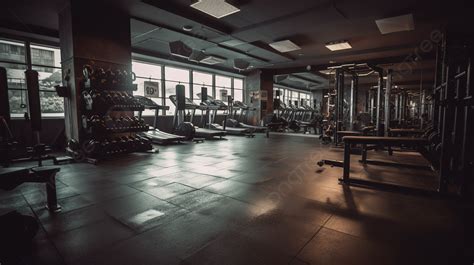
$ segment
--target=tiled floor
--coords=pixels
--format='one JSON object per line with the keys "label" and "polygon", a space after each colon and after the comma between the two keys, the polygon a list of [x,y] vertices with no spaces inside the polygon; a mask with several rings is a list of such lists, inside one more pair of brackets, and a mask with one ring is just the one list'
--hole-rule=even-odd
{"label": "tiled floor", "polygon": [[[160,154],[134,154],[103,162],[97,166],[86,164],[71,164],[62,166],[58,179],[58,194],[64,211],[54,216],[44,209],[43,186],[35,184],[22,185],[13,191],[0,193],[0,213],[12,209],[37,216],[41,223],[41,229],[34,241],[33,253],[24,256],[25,264],[95,264],[134,265],[174,264],[265,265],[292,264],[473,264],[473,221],[472,208],[457,200],[435,198],[338,185],[337,179],[342,173],[341,168],[317,167],[315,162],[321,159],[342,159],[342,150],[323,145],[315,138],[274,135],[269,140],[260,135],[254,139],[231,137],[226,140],[201,143],[160,147]],[[351,175],[377,180],[392,181],[423,187],[434,186],[434,174],[421,170],[372,166],[363,167],[357,162],[358,156],[353,156]],[[414,163],[424,163],[416,153],[396,153],[392,159]],[[386,155],[378,153],[370,155],[380,157]]]}

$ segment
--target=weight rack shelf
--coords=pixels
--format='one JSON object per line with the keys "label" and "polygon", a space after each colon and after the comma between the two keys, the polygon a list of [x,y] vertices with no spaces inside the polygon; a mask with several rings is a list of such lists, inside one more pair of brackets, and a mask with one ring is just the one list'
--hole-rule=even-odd
{"label": "weight rack shelf", "polygon": [[[149,126],[141,120],[134,119],[133,111],[144,111],[146,107],[135,100],[131,92],[137,90],[137,85],[133,83],[135,76],[132,72],[128,72],[123,69],[125,65],[116,65],[112,70],[110,64],[106,64],[98,66],[94,64],[94,68],[89,65],[85,65],[83,71],[84,80],[82,88],[82,100],[81,109],[83,120],[81,142],[87,162],[95,164],[102,160],[124,154],[139,152],[148,152],[154,150],[149,140],[136,134],[140,132],[145,132],[149,130]],[[106,66],[108,70],[103,70]]]}

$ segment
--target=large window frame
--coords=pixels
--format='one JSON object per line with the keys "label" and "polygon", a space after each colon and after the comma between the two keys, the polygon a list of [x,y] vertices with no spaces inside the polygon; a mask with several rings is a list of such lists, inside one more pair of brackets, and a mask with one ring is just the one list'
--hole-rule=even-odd
{"label": "large window frame", "polygon": [[[202,86],[208,87],[208,94],[213,97],[217,98],[221,86],[218,86],[216,79],[217,76],[231,79],[230,80],[230,87],[225,87],[228,91],[228,95],[236,96],[236,89],[239,96],[240,97],[234,100],[245,101],[245,76],[237,77],[229,74],[213,72],[200,69],[196,69],[190,66],[188,67],[181,65],[177,65],[158,60],[145,60],[141,58],[137,58],[133,57],[132,64],[136,62],[143,64],[147,64],[161,67],[161,78],[155,80],[161,83],[161,97],[163,99],[158,104],[171,107],[168,111],[162,110],[158,115],[165,116],[170,116],[174,115],[175,106],[169,101],[169,95],[173,95],[174,93],[167,92],[167,84],[169,89],[169,83],[184,84],[186,87],[186,96],[197,102],[201,100],[196,95],[202,91],[200,91]],[[190,77],[183,80],[173,80],[177,78],[168,78],[166,72],[167,68],[171,68],[188,71]],[[201,82],[195,80],[195,73],[205,76],[207,80],[204,84]],[[144,112],[142,116],[151,116],[155,114],[149,112]],[[143,91],[138,90],[135,94],[139,95],[143,95]],[[144,77],[137,74],[137,78],[147,79],[149,77]],[[149,80],[154,81],[153,76]],[[238,82],[238,86],[234,85]]]}
{"label": "large window frame", "polygon": [[[28,112],[27,96],[26,79],[23,72],[28,69],[37,70],[39,74],[40,86],[39,90],[41,98],[42,118],[64,118],[64,100],[57,95],[53,85],[62,85],[62,74],[60,52],[58,45],[48,44],[35,40],[11,38],[1,38],[0,40],[2,44],[17,46],[24,51],[15,55],[17,59],[0,58],[0,66],[7,68],[7,75],[10,75],[8,85],[10,103],[10,110],[15,112],[10,113],[12,119],[20,119],[24,118],[24,113]],[[50,58],[51,64],[37,63],[38,59],[48,59],[38,56],[34,54],[40,55],[46,52],[54,57]],[[12,100],[16,100],[18,96],[20,99],[19,105],[25,104],[24,112],[15,111]],[[10,47],[8,55],[12,56]],[[14,70],[18,70],[17,74]]]}
{"label": "large window frame", "polygon": [[305,99],[307,105],[312,106],[312,100],[313,96],[311,92],[282,86],[278,85],[274,85],[274,95],[275,97],[275,92],[276,90],[280,90],[280,99],[284,104],[288,104],[291,99],[291,104],[294,104],[294,101],[298,100],[298,105],[299,107],[301,103],[301,99]]}
{"label": "large window frame", "polygon": [[[202,85],[194,82],[193,77],[194,72],[209,75],[213,78],[211,84],[206,84],[209,95],[216,97],[220,88],[216,82],[216,76],[222,76],[226,78],[230,78],[230,87],[225,87],[228,91],[228,95],[238,96],[237,100],[245,102],[246,91],[245,84],[245,76],[232,73],[227,73],[222,71],[209,69],[177,64],[156,58],[145,59],[138,56],[133,55],[132,64],[135,62],[143,64],[147,64],[161,67],[161,72],[158,79],[154,76],[145,76],[137,75],[137,79],[149,80],[159,82],[161,90],[160,97],[156,100],[158,104],[171,107],[169,111],[163,110],[158,114],[165,115],[174,115],[174,105],[170,103],[168,98],[171,93],[166,93],[166,86],[167,82],[186,83],[186,95],[196,101],[201,101],[195,96],[194,89],[199,89]],[[40,93],[42,96],[42,105],[45,98],[57,97],[60,102],[61,108],[61,112],[50,113],[42,112],[43,117],[60,118],[64,118],[64,106],[63,99],[57,96],[53,85],[62,83],[62,74],[59,45],[45,41],[35,40],[18,37],[2,36],[0,40],[5,42],[9,42],[23,46],[23,52],[18,50],[17,59],[8,61],[8,57],[0,58],[0,65],[10,69],[15,69],[22,71],[28,69],[39,70],[41,80],[43,76],[41,72],[54,74],[60,77],[60,80],[54,80],[48,88],[40,88]],[[170,67],[184,70],[189,72],[189,80],[170,80],[166,77],[165,68]],[[27,93],[24,76],[18,80],[18,87],[8,87],[9,91],[19,91],[26,103],[27,101],[26,97]],[[27,109],[23,112],[11,113],[12,118],[23,118]],[[46,53],[51,54],[48,50],[54,50],[54,58],[42,58],[41,55]],[[150,112],[145,111],[143,116],[150,116],[155,115]],[[137,91],[137,95],[143,95],[143,91]],[[38,50],[38,47],[45,48],[45,51]],[[238,82],[239,86],[234,86]]]}

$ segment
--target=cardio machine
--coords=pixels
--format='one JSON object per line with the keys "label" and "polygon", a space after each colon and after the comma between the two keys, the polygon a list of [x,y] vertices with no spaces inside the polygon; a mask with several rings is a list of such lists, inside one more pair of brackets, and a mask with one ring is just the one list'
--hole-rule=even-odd
{"label": "cardio machine", "polygon": [[[178,134],[187,135],[193,134],[197,137],[207,139],[212,139],[216,137],[220,137],[221,138],[226,135],[226,131],[219,131],[196,127],[192,123],[196,109],[201,107],[190,99],[185,97],[184,92],[184,87],[181,85],[176,85],[176,95],[170,95],[169,98],[176,108],[173,120],[173,126]],[[185,122],[185,110],[191,110],[189,117],[189,122]]]}
{"label": "cardio machine", "polygon": [[[246,112],[246,113],[250,110],[249,106],[240,101],[233,101],[232,97],[229,100],[229,105],[231,116],[231,118],[228,118],[226,122],[227,122],[227,126],[231,127],[242,128],[246,128],[252,130],[250,131],[259,132],[266,132],[268,127],[250,125],[243,122],[243,113]],[[236,117],[236,113],[240,108],[240,122]]]}
{"label": "cardio machine", "polygon": [[203,127],[207,127],[210,129],[220,131],[226,131],[229,135],[248,136],[253,137],[252,130],[245,128],[239,128],[227,127],[225,122],[223,127],[219,124],[214,122],[217,115],[217,111],[228,111],[228,107],[222,100],[215,99],[207,94],[207,87],[202,87],[201,93],[197,94],[201,99],[200,108],[203,113],[201,119],[201,123]]}
{"label": "cardio machine", "polygon": [[[161,106],[159,105],[149,98],[142,96],[134,96],[139,102],[141,104],[145,106],[145,109],[153,110],[155,111],[154,118],[153,128],[150,128],[150,130],[140,134],[144,137],[150,139],[153,143],[160,144],[164,145],[172,143],[178,143],[185,140],[186,137],[178,135],[168,133],[161,131],[157,128],[158,112],[163,109],[168,110],[170,106]],[[144,111],[139,111],[138,119],[142,119],[142,112]]]}

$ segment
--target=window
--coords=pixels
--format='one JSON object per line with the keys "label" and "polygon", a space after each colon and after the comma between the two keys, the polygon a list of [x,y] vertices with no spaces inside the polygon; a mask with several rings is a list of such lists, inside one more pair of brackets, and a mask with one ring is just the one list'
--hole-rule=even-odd
{"label": "window", "polygon": [[[290,89],[290,94],[289,99],[293,105],[297,105],[299,106],[301,104],[299,104],[299,92],[295,91],[291,91]],[[294,103],[297,102],[298,102],[297,104]]]}
{"label": "window", "polygon": [[62,77],[61,64],[60,49],[53,47],[35,44],[30,44],[32,69],[37,71],[39,75],[39,79],[41,103],[41,109],[44,116],[62,116],[64,113],[64,100],[56,94],[54,86],[58,85],[62,85]]}
{"label": "window", "polygon": [[193,71],[193,100],[198,101],[200,101],[200,97],[196,95],[201,93],[201,87],[207,87],[208,89],[208,93],[212,93],[213,82],[212,79],[213,79],[212,74],[203,73],[201,72]]}
{"label": "window", "polygon": [[[9,68],[10,64],[0,63],[0,67],[6,68],[7,72],[8,89],[9,97],[10,110],[12,117],[22,117],[24,113],[28,111],[27,108],[27,96],[25,79],[24,72],[26,69],[26,65],[20,65],[16,68]],[[21,67],[23,69],[17,69]]]}
{"label": "window", "polygon": [[189,91],[190,87],[189,84],[190,80],[189,70],[165,66],[165,93],[166,97],[165,100],[166,106],[169,106],[170,108],[166,113],[166,115],[174,115],[175,111],[175,106],[168,97],[176,94],[176,86],[179,84],[185,86],[185,91],[186,97],[189,97]]}
{"label": "window", "polygon": [[[157,82],[160,89],[159,94],[159,98],[150,98],[155,102],[160,105],[164,105],[164,96],[161,89],[162,85],[161,84],[161,66],[153,64],[145,63],[134,61],[132,61],[132,71],[136,74],[136,79],[134,83],[138,85],[137,91],[133,91],[135,95],[144,95],[145,82]],[[155,115],[155,110],[145,110],[142,115]]]}
{"label": "window", "polygon": [[233,93],[234,100],[244,102],[243,87],[243,79],[235,78],[234,79],[234,95]]}
{"label": "window", "polygon": [[227,96],[232,95],[232,82],[230,77],[229,77],[217,75],[215,77],[215,85],[216,89],[215,93],[215,98],[222,100],[222,101],[227,102]]}
{"label": "window", "polygon": [[[207,87],[209,95],[220,99],[220,94],[214,95],[221,90],[225,91],[229,95],[233,95],[236,100],[244,101],[244,79],[238,78],[231,79],[231,77],[198,71],[167,65],[162,66],[150,63],[133,61],[132,68],[137,77],[138,90],[135,94],[140,95],[144,95],[144,82],[149,81],[158,82],[164,91],[160,91],[160,99],[153,99],[159,104],[171,108],[167,111],[163,111],[163,115],[174,115],[175,111],[175,106],[168,97],[176,94],[176,85],[182,85],[185,87],[185,96],[199,103],[200,99],[197,95],[201,93],[201,87]],[[155,115],[149,111],[144,111],[142,115]]]}
{"label": "window", "polygon": [[41,109],[44,116],[59,116],[63,115],[64,111],[64,100],[57,95],[54,87],[57,85],[62,85],[62,73],[61,69],[44,67],[39,67],[33,66],[32,69],[38,71],[39,76],[39,80],[41,103]]}
{"label": "window", "polygon": [[[54,86],[62,84],[62,74],[60,66],[60,51],[58,48],[31,44],[31,68],[39,73],[39,78],[40,100],[42,114],[44,117],[53,116],[63,116],[64,112],[64,103],[63,98],[58,97],[55,91]],[[7,71],[10,105],[10,109],[13,117],[22,117],[27,110],[27,95],[25,77],[25,71],[27,67],[25,51],[25,43],[7,40],[0,40],[0,66],[5,67]]]}

